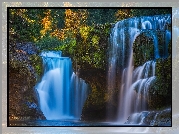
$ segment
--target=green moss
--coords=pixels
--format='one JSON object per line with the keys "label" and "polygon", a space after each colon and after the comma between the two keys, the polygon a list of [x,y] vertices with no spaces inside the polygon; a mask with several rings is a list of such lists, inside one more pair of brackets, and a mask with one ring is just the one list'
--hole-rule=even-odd
{"label": "green moss", "polygon": [[134,66],[137,67],[143,65],[146,61],[153,60],[154,58],[154,48],[153,39],[149,37],[146,36],[147,33],[143,33],[137,37],[133,45],[133,52],[134,62]]}
{"label": "green moss", "polygon": [[170,54],[168,58],[166,59],[157,59],[156,64],[156,80],[150,90],[150,94],[151,100],[149,103],[151,109],[155,108],[156,109],[161,109],[162,107],[171,106],[172,96],[172,83],[171,78],[172,80],[171,74],[172,70],[171,63],[171,43],[170,41],[169,48],[169,54]]}
{"label": "green moss", "polygon": [[35,54],[31,55],[30,54],[29,59],[30,61],[32,66],[33,66],[38,77],[37,80],[38,80],[42,77],[43,71],[43,63],[42,59],[39,55]]}
{"label": "green moss", "polygon": [[63,42],[61,41],[56,37],[50,36],[51,35],[47,36],[49,35],[46,36],[42,38],[37,42],[36,41],[36,45],[40,51],[46,51],[47,50],[48,51],[53,50],[57,48],[62,45]]}
{"label": "green moss", "polygon": [[158,59],[156,63],[156,75],[157,79],[155,85],[156,83],[155,90],[158,94],[166,96],[171,95],[171,89],[172,91],[171,84],[171,70],[172,72],[171,67],[171,56],[170,56],[166,59]]}
{"label": "green moss", "polygon": [[90,85],[91,89],[90,93],[83,108],[82,115],[81,119],[84,120],[100,120],[105,119],[106,113],[105,114],[106,108],[106,100],[107,102],[106,93],[106,73],[101,69],[91,68],[88,68],[80,70],[79,75],[80,73],[79,77],[80,77],[86,81]]}

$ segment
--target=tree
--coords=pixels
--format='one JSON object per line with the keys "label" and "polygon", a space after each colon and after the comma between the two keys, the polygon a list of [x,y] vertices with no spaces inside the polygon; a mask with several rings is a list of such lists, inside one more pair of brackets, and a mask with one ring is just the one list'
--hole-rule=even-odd
{"label": "tree", "polygon": [[21,42],[34,42],[39,39],[41,34],[40,33],[40,29],[42,29],[42,26],[40,22],[44,15],[43,12],[44,12],[43,8],[42,10],[36,9],[9,9],[9,29],[10,41]]}

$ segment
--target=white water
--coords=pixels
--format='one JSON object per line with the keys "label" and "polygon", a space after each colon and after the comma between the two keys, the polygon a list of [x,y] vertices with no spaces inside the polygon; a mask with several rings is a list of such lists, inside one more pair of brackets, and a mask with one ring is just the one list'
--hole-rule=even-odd
{"label": "white water", "polygon": [[39,96],[40,103],[40,107],[45,116],[48,120],[65,119],[79,119],[82,111],[82,108],[87,97],[87,85],[84,80],[81,79],[73,72],[72,67],[71,59],[67,57],[61,57],[61,52],[44,52],[40,55],[42,56],[45,72],[44,70],[44,75],[42,78],[41,82],[37,84],[36,88],[38,92]]}
{"label": "white water", "polygon": [[118,71],[121,76],[121,80],[119,80],[121,84],[119,91],[119,99],[118,114],[117,121],[124,123],[131,114],[135,112],[139,112],[143,110],[147,110],[148,91],[151,85],[155,78],[155,61],[148,61],[143,65],[139,67],[134,70],[133,61],[133,44],[137,36],[138,36],[142,33],[150,33],[146,36],[150,36],[153,40],[154,48],[154,60],[161,57],[159,53],[157,33],[154,33],[158,30],[165,31],[164,42],[165,51],[163,57],[168,56],[168,51],[166,51],[168,48],[168,43],[171,38],[171,34],[168,30],[166,25],[171,23],[171,18],[169,14],[165,16],[156,16],[152,17],[148,16],[144,17],[127,19],[116,23],[112,31],[110,38],[111,44],[109,53],[109,57],[108,84],[108,92],[111,93],[115,89],[116,85],[116,77]]}
{"label": "white water", "polygon": [[165,117],[166,115],[171,113],[171,109],[170,108],[166,108],[168,109],[165,109],[161,111],[144,111],[136,113],[134,113],[131,115],[129,117],[126,123],[124,124],[131,124],[146,125],[146,123],[151,126],[157,126],[155,125],[163,126],[161,125],[166,126],[170,126],[171,122],[170,121],[172,120],[168,119],[168,123],[167,121],[162,119],[164,115]]}

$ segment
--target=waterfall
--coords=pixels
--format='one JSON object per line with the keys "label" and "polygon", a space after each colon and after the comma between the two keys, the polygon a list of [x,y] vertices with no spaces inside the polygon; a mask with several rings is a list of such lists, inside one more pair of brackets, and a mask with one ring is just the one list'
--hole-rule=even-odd
{"label": "waterfall", "polygon": [[171,122],[171,120],[169,117],[167,121],[162,119],[165,116],[166,119],[171,113],[171,108],[166,108],[168,109],[165,109],[161,111],[143,111],[138,113],[134,113],[130,115],[128,119],[125,123],[126,124],[137,124],[147,126],[170,126]]}
{"label": "waterfall", "polygon": [[[136,103],[134,103],[135,107],[135,112],[137,112],[142,111],[147,109],[147,102],[145,102],[149,100],[148,95],[148,91],[152,82],[154,81],[155,77],[155,62],[153,61],[149,61],[144,64],[145,65],[138,67],[140,68],[135,68],[138,70],[134,70],[134,72],[133,76],[135,77],[137,76],[136,80],[135,78],[133,84],[131,85],[131,89],[129,90],[133,90],[133,89],[137,90],[137,95],[135,99],[137,100],[132,100]],[[142,95],[144,96],[141,96]]]}
{"label": "waterfall", "polygon": [[88,94],[87,89],[87,84],[73,72],[71,59],[68,57],[63,57],[61,56],[61,52],[42,52],[41,55],[43,60],[44,70],[44,74],[40,83],[37,84],[36,87],[37,90],[39,95],[40,107],[45,116],[48,120],[67,119],[79,119],[82,111],[82,108],[86,99]]}
{"label": "waterfall", "polygon": [[[167,26],[169,24],[171,24],[171,15],[159,15],[157,16],[152,16],[136,17],[120,21],[116,23],[110,35],[109,57],[108,64],[108,91],[110,95],[114,91],[117,86],[119,93],[119,97],[118,109],[117,122],[121,122],[124,123],[131,114],[135,112],[139,112],[147,110],[148,92],[151,85],[155,79],[155,60],[163,56],[168,56],[168,43],[171,38],[171,34]],[[153,39],[154,51],[154,60],[148,61],[142,65],[134,69],[133,56],[133,44],[136,38],[143,33],[145,33]],[[161,31],[166,36],[161,36],[165,43],[163,44],[165,48],[164,54],[160,55],[158,44],[159,43],[157,35],[157,31]],[[118,75],[120,75],[120,79],[116,79]],[[117,82],[121,84],[118,86]],[[110,109],[108,112],[111,113]]]}

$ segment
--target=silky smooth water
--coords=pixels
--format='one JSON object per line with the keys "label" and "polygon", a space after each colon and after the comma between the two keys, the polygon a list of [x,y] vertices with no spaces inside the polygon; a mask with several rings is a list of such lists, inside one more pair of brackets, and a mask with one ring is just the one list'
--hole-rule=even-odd
{"label": "silky smooth water", "polygon": [[[137,17],[124,20],[117,22],[112,30],[110,37],[109,56],[108,65],[108,92],[110,93],[114,91],[117,86],[115,81],[119,81],[121,86],[119,87],[118,108],[117,122],[125,122],[130,115],[135,112],[139,112],[147,109],[148,91],[151,85],[155,79],[155,60],[159,58],[166,58],[168,55],[168,44],[171,39],[171,33],[169,29],[168,30],[168,25],[171,24],[171,15],[159,15],[157,16],[151,16]],[[152,61],[148,61],[139,67],[134,69],[133,60],[133,44],[136,38],[143,33],[144,33],[149,37],[153,38],[154,52],[154,58]],[[159,50],[159,44],[157,32],[161,32],[164,36],[162,36],[164,50],[164,54],[160,55]],[[117,74],[121,75],[119,80],[116,80]],[[110,113],[110,110],[107,112]]]}
{"label": "silky smooth water", "polygon": [[67,119],[79,119],[81,115],[82,109],[83,106],[88,94],[87,89],[87,84],[73,72],[71,59],[68,57],[61,57],[61,52],[43,52],[41,55],[43,60],[44,70],[44,74],[42,78],[41,82],[36,85],[36,88],[39,95],[40,107],[43,113],[48,120]]}

